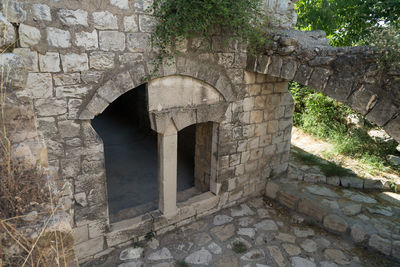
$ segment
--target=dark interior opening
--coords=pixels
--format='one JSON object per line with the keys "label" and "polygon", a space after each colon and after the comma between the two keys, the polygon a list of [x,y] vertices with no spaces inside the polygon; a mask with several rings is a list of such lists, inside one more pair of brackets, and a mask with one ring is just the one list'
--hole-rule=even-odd
{"label": "dark interior opening", "polygon": [[196,125],[192,125],[185,128],[178,132],[178,168],[177,172],[178,186],[178,193],[194,187],[194,178],[195,156],[196,129]]}
{"label": "dark interior opening", "polygon": [[158,193],[157,170],[157,133],[151,129],[147,108],[147,94],[146,85],[142,85],[126,93],[110,104],[106,110],[92,121],[92,125],[102,139],[104,144],[105,162],[107,181],[107,190],[110,218],[111,222],[114,222],[133,217],[157,209]]}

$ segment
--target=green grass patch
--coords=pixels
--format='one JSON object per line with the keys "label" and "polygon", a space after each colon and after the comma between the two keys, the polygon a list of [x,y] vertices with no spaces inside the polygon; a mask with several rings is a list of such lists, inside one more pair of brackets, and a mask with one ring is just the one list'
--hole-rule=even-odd
{"label": "green grass patch", "polygon": [[[327,141],[333,145],[333,153],[351,157],[359,160],[370,167],[370,171],[388,171],[400,173],[400,167],[392,165],[386,158],[389,154],[400,155],[400,153],[396,150],[397,142],[393,140],[389,141],[377,138],[375,139],[368,135],[368,131],[374,127],[362,116],[353,112],[349,107],[336,101],[331,98],[296,83],[291,83],[290,90],[295,101],[294,125],[300,128],[304,131],[316,137]],[[347,116],[356,114],[363,123],[362,127],[346,123]],[[325,168],[327,173],[334,173],[340,170],[334,166],[326,166]],[[299,156],[307,161],[314,160],[306,156]]]}

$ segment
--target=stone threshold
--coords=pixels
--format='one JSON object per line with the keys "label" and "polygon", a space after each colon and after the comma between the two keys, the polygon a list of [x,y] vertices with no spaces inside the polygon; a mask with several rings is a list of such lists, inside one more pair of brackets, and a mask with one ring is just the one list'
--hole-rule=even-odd
{"label": "stone threshold", "polygon": [[271,180],[267,183],[266,190],[266,197],[277,202],[290,210],[304,215],[307,221],[344,238],[350,238],[357,245],[379,251],[385,255],[400,261],[400,195],[386,192],[380,193],[363,193],[348,189],[326,185],[320,185],[287,179]]}
{"label": "stone threshold", "polygon": [[393,186],[396,186],[397,191],[400,191],[400,183],[384,178],[378,178],[374,179],[368,178],[362,178],[355,176],[326,176],[321,172],[317,166],[312,166],[306,165],[300,166],[297,164],[292,162],[289,165],[287,177],[288,179],[307,182],[310,183],[323,184],[340,187],[347,188],[359,189],[369,191],[386,191],[393,190]]}
{"label": "stone threshold", "polygon": [[137,217],[110,224],[110,232],[106,234],[107,243],[109,247],[117,246],[130,241],[135,237],[141,240],[147,233],[152,232],[159,234],[169,231],[177,227],[177,225],[190,223],[192,218],[208,215],[213,212],[219,202],[220,197],[210,192],[206,192],[199,195],[194,196],[183,202],[177,204],[178,209],[176,214],[166,217],[158,210],[153,211]]}

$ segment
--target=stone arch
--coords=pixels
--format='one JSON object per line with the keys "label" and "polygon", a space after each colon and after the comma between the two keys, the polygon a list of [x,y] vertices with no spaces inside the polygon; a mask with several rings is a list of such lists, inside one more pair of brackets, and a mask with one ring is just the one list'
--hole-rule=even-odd
{"label": "stone arch", "polygon": [[[87,103],[80,112],[78,118],[82,120],[92,119],[97,115],[103,112],[107,107],[111,103],[120,96],[128,91],[145,83],[145,78],[149,76],[150,70],[146,61],[139,61],[133,63],[128,67],[109,74],[112,78],[105,81],[96,89]],[[226,102],[227,102],[236,96],[235,87],[223,68],[214,64],[207,63],[206,61],[194,60],[188,57],[182,56],[176,56],[172,63],[161,64],[159,71],[154,75],[152,80],[176,75],[185,76],[198,80],[216,89],[221,95]]]}
{"label": "stone arch", "polygon": [[327,95],[338,101],[346,104],[355,111],[365,115],[368,120],[383,128],[395,139],[400,143],[400,100],[399,96],[400,82],[399,84],[400,74],[397,70],[383,71],[376,64],[378,55],[372,47],[330,47],[324,35],[319,32],[294,32],[284,32],[280,37],[278,47],[272,54],[255,57],[249,57],[246,69],[253,72],[260,73],[290,81],[295,81]]}

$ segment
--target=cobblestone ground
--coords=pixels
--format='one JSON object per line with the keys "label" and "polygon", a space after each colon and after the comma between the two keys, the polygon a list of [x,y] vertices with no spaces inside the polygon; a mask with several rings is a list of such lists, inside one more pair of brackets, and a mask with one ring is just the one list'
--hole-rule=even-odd
{"label": "cobblestone ground", "polygon": [[400,263],[393,261],[381,254],[355,247],[351,242],[344,240],[305,223],[302,216],[295,214],[289,214],[287,210],[277,205],[264,202],[263,198],[255,198],[241,205],[223,210],[216,214],[205,217],[187,226],[182,227],[174,231],[154,238],[150,241],[136,246],[132,245],[115,250],[108,255],[85,264],[82,266],[111,266],[126,267],[149,266],[165,267],[180,266],[216,266],[231,267],[242,266],[247,267],[284,266],[306,267],[319,266],[325,267],[346,266],[400,266]]}

